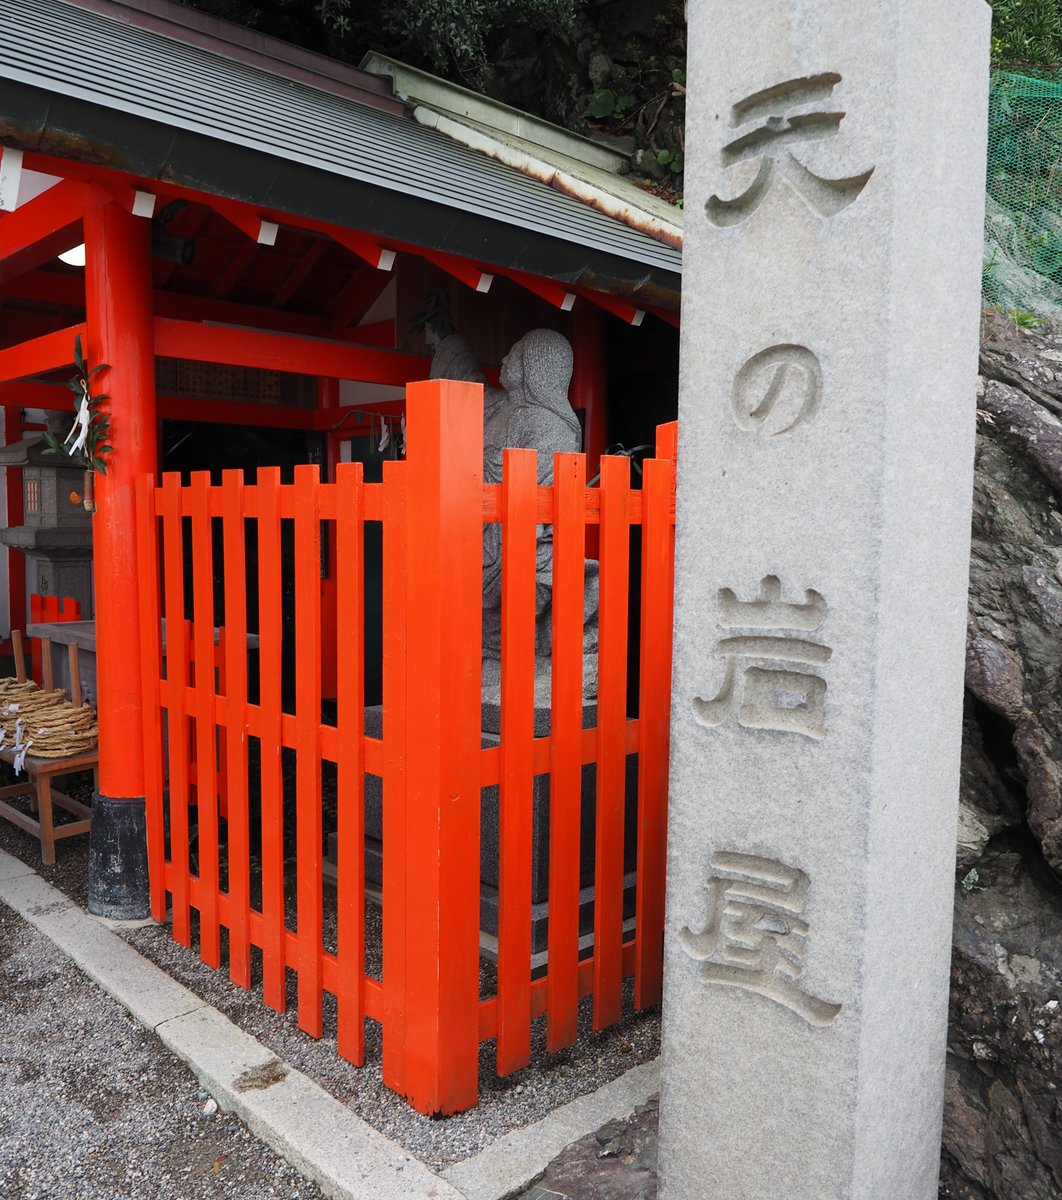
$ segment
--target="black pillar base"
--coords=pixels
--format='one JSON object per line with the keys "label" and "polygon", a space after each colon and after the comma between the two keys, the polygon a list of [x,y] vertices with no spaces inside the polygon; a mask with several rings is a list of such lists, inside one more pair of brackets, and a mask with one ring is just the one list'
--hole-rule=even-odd
{"label": "black pillar base", "polygon": [[115,799],[95,793],[90,834],[88,909],[91,914],[117,920],[144,919],[150,915],[146,833],[145,802],[143,798]]}

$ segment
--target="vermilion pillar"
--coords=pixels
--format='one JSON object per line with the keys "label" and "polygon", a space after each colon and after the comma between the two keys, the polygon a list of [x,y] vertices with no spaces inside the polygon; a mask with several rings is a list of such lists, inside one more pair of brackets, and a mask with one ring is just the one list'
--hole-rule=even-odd
{"label": "vermilion pillar", "polygon": [[149,913],[144,815],[144,781],[135,528],[135,480],[143,473],[157,470],[157,435],[149,222],[128,212],[110,198],[95,197],[85,212],[87,333],[85,351],[90,365],[108,364],[96,378],[94,390],[109,394],[112,450],[105,475],[97,479],[94,524],[94,566],[100,766],[90,843],[89,910],[116,919],[146,917]]}

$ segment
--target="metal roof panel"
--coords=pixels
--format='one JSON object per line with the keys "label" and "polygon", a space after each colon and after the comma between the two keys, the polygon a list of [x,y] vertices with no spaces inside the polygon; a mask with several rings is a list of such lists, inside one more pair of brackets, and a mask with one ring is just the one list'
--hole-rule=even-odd
{"label": "metal roof panel", "polygon": [[244,147],[404,195],[413,195],[457,212],[467,212],[676,274],[682,269],[680,252],[586,205],[417,123],[259,68],[59,0],[4,0],[0,31],[0,76],[53,93]]}

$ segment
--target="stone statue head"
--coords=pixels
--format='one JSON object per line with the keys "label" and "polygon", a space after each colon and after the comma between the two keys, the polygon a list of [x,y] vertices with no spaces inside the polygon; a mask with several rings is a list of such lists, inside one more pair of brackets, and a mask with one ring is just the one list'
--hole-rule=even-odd
{"label": "stone statue head", "polygon": [[572,374],[573,356],[571,345],[563,335],[551,329],[535,329],[523,336],[511,349],[502,362],[500,382],[507,392],[520,392],[524,403],[536,403],[557,411],[571,410],[568,400],[568,389]]}

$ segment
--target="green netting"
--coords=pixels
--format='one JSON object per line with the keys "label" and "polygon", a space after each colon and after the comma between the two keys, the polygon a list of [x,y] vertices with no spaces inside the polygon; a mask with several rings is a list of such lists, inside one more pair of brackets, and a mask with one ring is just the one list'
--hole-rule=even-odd
{"label": "green netting", "polygon": [[1062,76],[1048,79],[996,70],[992,76],[990,92],[984,290],[988,300],[1002,308],[1028,310],[1055,324],[1062,320]]}

